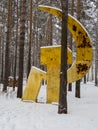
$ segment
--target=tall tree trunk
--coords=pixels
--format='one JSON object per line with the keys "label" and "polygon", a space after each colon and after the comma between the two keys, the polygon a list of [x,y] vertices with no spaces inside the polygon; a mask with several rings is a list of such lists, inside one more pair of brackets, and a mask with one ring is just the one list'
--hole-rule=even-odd
{"label": "tall tree trunk", "polygon": [[77,81],[76,82],[76,86],[75,93],[75,97],[80,98],[80,80],[79,80]]}
{"label": "tall tree trunk", "polygon": [[20,18],[21,16],[20,21],[20,40],[19,44],[20,42],[19,47],[19,79],[18,82],[19,80],[18,85],[17,97],[20,98],[22,97],[23,81],[23,67],[24,61],[23,63],[24,59],[24,50],[25,36],[25,28],[26,14],[26,0],[22,0],[21,3],[22,1],[21,6],[21,14]]}
{"label": "tall tree trunk", "polygon": [[[4,78],[4,29],[5,27],[3,25],[2,30],[2,47],[1,56],[2,54],[1,59],[1,83],[5,83],[3,82]],[[2,26],[5,22],[5,15],[4,17],[5,11],[4,4],[5,4],[3,0],[2,6],[2,10],[3,8],[2,13]]]}
{"label": "tall tree trunk", "polygon": [[37,67],[38,67],[38,27],[37,26],[38,22],[37,18],[38,19],[37,15],[37,11],[35,11],[34,14],[34,33],[35,31],[34,35],[33,39],[34,37],[33,41],[34,39],[33,44],[33,65]]}
{"label": "tall tree trunk", "polygon": [[63,113],[67,113],[67,30],[68,14],[68,0],[64,1],[66,0],[61,0],[62,10],[62,30],[61,45],[61,64],[60,79],[60,88],[59,103],[58,112],[59,114]]}
{"label": "tall tree trunk", "polygon": [[[1,61],[2,64],[1,65],[1,83],[3,83],[4,77],[4,44],[2,44],[2,55],[1,59],[2,63]],[[3,38],[3,40],[4,40],[4,39]],[[4,43],[4,42],[3,41],[3,43]]]}
{"label": "tall tree trunk", "polygon": [[[50,22],[49,20],[50,24],[50,32],[49,37],[50,35],[49,39],[50,41],[50,45],[52,45],[52,38],[53,40],[52,33],[53,35],[52,31],[53,27],[52,26],[52,14],[50,14]],[[50,0],[50,6],[52,6],[52,0]]]}
{"label": "tall tree trunk", "polygon": [[10,72],[9,67],[10,69],[9,64],[9,51],[10,51],[9,47],[10,41],[11,27],[11,10],[12,0],[8,0],[8,17],[7,30],[6,44],[6,46],[5,50],[6,48],[5,53],[5,67],[4,78],[4,82],[3,91],[7,91],[8,82],[9,72]]}
{"label": "tall tree trunk", "polygon": [[17,4],[16,11],[17,9],[16,13],[17,11],[17,17],[16,30],[16,38],[15,42],[16,40],[15,49],[15,57],[14,70],[14,79],[13,90],[15,90],[16,80],[16,73],[17,61],[17,53],[18,41],[18,15],[19,17],[18,12],[18,0],[17,0]]}
{"label": "tall tree trunk", "polygon": [[[71,13],[72,17],[74,14],[74,0],[72,0]],[[72,51],[72,38],[73,40],[72,34],[70,34],[70,48]],[[69,83],[68,87],[68,91],[72,91],[72,83]],[[68,66],[71,67],[71,65]]]}
{"label": "tall tree trunk", "polygon": [[36,49],[35,44],[36,46],[36,33],[35,35],[36,29],[36,18],[37,20],[36,15],[36,11],[34,12],[33,21],[33,28],[34,26],[33,31],[33,43],[32,47],[33,45],[32,52],[32,58],[33,56],[32,61],[32,65],[35,66],[36,64],[36,56],[35,55]]}
{"label": "tall tree trunk", "polygon": [[31,50],[32,36],[32,0],[30,0],[30,28],[29,41],[29,48],[28,61],[27,74],[28,77],[31,67]]}
{"label": "tall tree trunk", "polygon": [[[76,86],[75,93],[75,97],[80,98],[80,80],[79,80],[77,81],[76,82]],[[81,14],[80,4],[81,0],[77,0],[77,18],[80,22],[80,12]]]}
{"label": "tall tree trunk", "polygon": [[86,84],[86,74],[84,77],[84,84]]}
{"label": "tall tree trunk", "polygon": [[[98,10],[97,12],[97,16],[96,29],[96,41],[95,54],[95,86],[98,86]],[[96,11],[98,8],[98,0],[96,2]]]}

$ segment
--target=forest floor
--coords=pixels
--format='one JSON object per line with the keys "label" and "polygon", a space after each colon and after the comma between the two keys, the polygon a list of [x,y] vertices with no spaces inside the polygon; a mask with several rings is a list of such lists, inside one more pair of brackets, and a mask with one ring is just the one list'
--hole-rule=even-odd
{"label": "forest floor", "polygon": [[21,101],[21,99],[17,99],[16,96],[16,91],[14,92],[13,93],[12,88],[9,88],[7,93],[3,93],[1,89],[2,89],[2,85],[0,85],[0,130],[55,130],[81,130],[98,130],[98,87],[95,87],[93,82],[89,82],[86,84],[81,83],[81,98],[79,99],[74,97],[75,93],[75,86],[73,83],[73,90],[72,92],[68,92],[68,114],[59,114],[57,113],[58,109],[58,104],[46,104],[45,101],[45,95],[46,97],[45,90],[46,92],[45,87],[42,88],[38,97],[39,102],[40,101],[43,101],[43,103],[39,103],[25,102]]}

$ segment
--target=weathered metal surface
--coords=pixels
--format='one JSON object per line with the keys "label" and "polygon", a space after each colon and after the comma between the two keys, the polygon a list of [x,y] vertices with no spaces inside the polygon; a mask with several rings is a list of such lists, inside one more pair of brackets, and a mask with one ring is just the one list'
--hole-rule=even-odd
{"label": "weathered metal surface", "polygon": [[36,102],[37,101],[37,97],[41,86],[42,80],[45,79],[46,81],[46,72],[39,69],[33,66],[31,69],[28,79],[25,90],[24,89],[24,93],[22,99],[24,100],[35,101]]}
{"label": "weathered metal surface", "polygon": [[[61,47],[59,46],[50,46],[46,47],[42,47],[41,50],[41,64],[46,65],[47,67],[47,72],[45,72],[34,67],[32,67],[31,72],[30,72],[26,88],[24,92],[23,99],[24,100],[31,100],[36,101],[41,85],[42,78],[43,79],[47,80],[47,102],[49,103],[54,102],[58,102],[59,94],[60,75],[61,56]],[[68,83],[70,83],[80,79],[89,71],[92,61],[92,47],[90,38],[84,27],[73,17],[70,15],[68,15],[68,27],[72,34],[76,43],[76,58],[72,65],[68,70],[67,75],[68,75],[67,80],[68,78]],[[39,6],[39,9],[50,13],[55,15],[60,19],[62,19],[62,11],[59,9],[48,6]],[[68,48],[68,59],[67,63],[70,64],[72,63],[72,54],[70,50]]]}
{"label": "weathered metal surface", "polygon": [[[46,72],[39,69],[35,67],[32,67],[29,75],[25,90],[23,96],[22,100],[32,100],[36,102],[37,101],[37,97],[41,86],[42,80],[42,79],[47,80],[47,103],[56,102],[58,102],[59,94],[59,88],[60,76],[59,78],[60,72],[60,64],[61,60],[60,62],[61,52],[61,46],[48,46],[46,47],[42,47],[40,50],[40,60],[42,65],[46,65],[47,67],[47,74]],[[67,50],[68,56],[68,60],[67,58],[68,64],[70,64],[72,63],[72,53],[70,49],[68,47],[68,52]]]}
{"label": "weathered metal surface", "polygon": [[[74,38],[76,45],[76,58],[72,65],[68,70],[68,76],[67,80],[68,78],[68,83],[70,83],[80,79],[85,76],[88,71],[89,71],[92,61],[93,54],[92,53],[92,47],[90,38],[87,32],[83,26],[82,26],[80,22],[75,19],[75,18],[70,15],[68,15],[68,27]],[[48,6],[46,6],[40,5],[38,8],[43,11],[48,12],[56,16],[60,19],[62,19],[62,11],[60,9]]]}
{"label": "weathered metal surface", "polygon": [[[46,64],[50,66],[51,66],[52,63],[52,66],[56,66],[60,65],[61,59],[61,45],[57,45],[55,46],[49,46],[41,47],[40,50],[40,64],[42,65],[46,65]],[[67,64],[72,64],[72,52],[68,47],[67,49],[67,54],[68,56],[67,60]]]}
{"label": "weathered metal surface", "polygon": [[[60,76],[60,69],[61,59],[60,61],[61,57],[61,46],[49,46],[45,47],[41,47],[40,52],[40,59],[41,57],[40,61],[42,65],[46,65],[47,67],[47,103],[56,102],[60,101],[59,100],[59,92]],[[67,62],[68,64],[72,64],[72,53],[70,49],[68,48],[67,54],[68,56]]]}

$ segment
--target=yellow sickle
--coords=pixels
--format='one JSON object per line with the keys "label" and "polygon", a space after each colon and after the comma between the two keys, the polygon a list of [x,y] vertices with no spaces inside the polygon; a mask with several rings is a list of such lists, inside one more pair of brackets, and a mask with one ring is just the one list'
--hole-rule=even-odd
{"label": "yellow sickle", "polygon": [[[71,83],[75,81],[80,79],[85,76],[88,71],[89,71],[92,61],[93,54],[92,53],[92,47],[90,38],[87,32],[83,26],[82,26],[80,22],[75,19],[75,18],[68,14],[68,28],[72,34],[74,38],[76,45],[76,56],[75,60],[72,65],[68,70],[67,73],[68,77],[67,80],[68,78],[68,83]],[[60,19],[62,19],[62,11],[60,9],[49,6],[46,6],[40,5],[38,8],[43,11],[50,13],[56,16]]]}

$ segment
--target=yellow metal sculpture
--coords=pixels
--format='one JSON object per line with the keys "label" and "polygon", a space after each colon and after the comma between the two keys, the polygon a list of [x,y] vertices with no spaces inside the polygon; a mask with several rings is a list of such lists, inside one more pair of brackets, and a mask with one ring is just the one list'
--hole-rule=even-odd
{"label": "yellow metal sculpture", "polygon": [[[40,59],[41,65],[46,65],[47,67],[47,72],[41,70],[33,66],[31,69],[28,79],[27,83],[26,88],[23,95],[23,100],[29,100],[29,101],[31,100],[36,102],[37,100],[37,98],[41,85],[43,79],[46,80],[47,80],[47,102],[49,103],[54,102],[58,102],[59,94],[59,88],[60,76],[59,78],[60,70],[60,64],[61,50],[61,46],[59,45],[57,46],[53,46],[41,47],[40,50]],[[68,47],[68,52],[67,50],[68,56],[67,63],[70,64],[72,64],[72,53],[70,49]]]}
{"label": "yellow metal sculpture", "polygon": [[[87,32],[83,26],[82,26],[80,22],[75,19],[75,18],[70,15],[68,15],[68,28],[72,34],[76,43],[76,58],[72,66],[68,70],[68,82],[70,83],[80,79],[87,73],[91,65],[92,61],[92,47],[90,38]],[[62,19],[62,11],[60,9],[49,6],[45,6],[41,5],[40,4],[39,9],[50,13],[56,16],[60,19]]]}
{"label": "yellow metal sculpture", "polygon": [[[61,60],[60,62],[61,54],[60,46],[55,47],[51,46],[52,47],[42,47],[41,50],[41,64],[46,65],[47,67],[47,72],[35,69],[34,67],[32,68],[30,73],[25,91],[24,90],[23,100],[31,100],[36,101],[37,97],[41,84],[42,79],[46,79],[47,81],[47,102],[49,103],[54,102],[58,102],[59,95],[60,73],[60,68]],[[89,71],[92,61],[92,47],[90,38],[87,32],[83,26],[73,17],[70,15],[68,15],[68,27],[73,36],[76,43],[76,58],[72,65],[68,70],[68,74],[67,72],[68,78],[68,83],[70,83],[80,79]],[[60,19],[62,19],[62,11],[59,9],[48,6],[39,6],[39,9],[50,13],[55,15],[56,16]],[[72,60],[72,55],[69,49],[68,52],[68,64],[71,64]]]}

